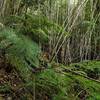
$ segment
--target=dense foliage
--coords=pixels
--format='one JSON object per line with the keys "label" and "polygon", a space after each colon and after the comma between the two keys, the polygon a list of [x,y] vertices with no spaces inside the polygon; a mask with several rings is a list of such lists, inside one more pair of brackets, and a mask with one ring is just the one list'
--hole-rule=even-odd
{"label": "dense foliage", "polygon": [[8,99],[15,100],[74,100],[99,100],[100,98],[100,56],[100,28],[99,30],[100,24],[100,4],[99,0],[1,0],[0,3],[0,100]]}

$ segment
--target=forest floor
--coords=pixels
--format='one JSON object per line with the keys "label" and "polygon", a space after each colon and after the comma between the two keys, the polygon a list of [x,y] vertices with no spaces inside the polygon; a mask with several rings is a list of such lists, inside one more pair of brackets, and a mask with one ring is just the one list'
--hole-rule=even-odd
{"label": "forest floor", "polygon": [[[87,61],[83,63],[78,63],[72,64],[68,66],[63,66],[65,65],[53,63],[52,66],[53,66],[51,69],[51,67],[45,70],[40,72],[35,75],[36,80],[35,81],[35,93],[36,91],[35,97],[36,95],[35,100],[94,100],[100,100],[100,61]],[[33,100],[31,97],[31,96],[24,87],[23,81],[22,80],[19,75],[14,69],[8,70],[10,66],[6,68],[4,67],[0,68],[0,100]]]}
{"label": "forest floor", "polygon": [[17,73],[13,70],[10,71],[12,72],[7,72],[6,69],[2,68],[1,70],[0,68],[0,100],[13,100],[12,97],[16,98],[16,100],[19,100],[17,99],[20,95],[21,93],[22,95],[21,91],[22,93],[21,89],[21,86],[19,85],[23,84],[22,80],[20,78]]}

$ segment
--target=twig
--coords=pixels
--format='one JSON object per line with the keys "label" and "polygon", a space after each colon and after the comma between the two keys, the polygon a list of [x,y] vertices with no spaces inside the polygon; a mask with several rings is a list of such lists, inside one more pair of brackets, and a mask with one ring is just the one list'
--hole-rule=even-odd
{"label": "twig", "polygon": [[[88,79],[94,81],[98,83],[100,83],[100,81],[98,80],[96,80],[87,76],[80,74],[79,73],[66,68],[63,70],[65,70],[72,73],[72,74],[79,75],[80,76]],[[60,73],[66,75],[66,73],[62,71],[59,71]]]}

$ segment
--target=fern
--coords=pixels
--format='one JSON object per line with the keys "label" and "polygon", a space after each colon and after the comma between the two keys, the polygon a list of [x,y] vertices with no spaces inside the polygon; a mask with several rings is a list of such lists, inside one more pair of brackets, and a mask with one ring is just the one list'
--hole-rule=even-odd
{"label": "fern", "polygon": [[[21,29],[19,31],[22,33],[26,34],[38,43],[38,40],[42,43],[48,42],[48,27],[49,29],[52,25],[53,24],[49,22],[46,18],[42,16],[34,15],[27,14],[24,16],[12,16],[5,18],[5,25],[9,26],[15,29],[17,29],[18,32],[18,29]],[[40,36],[41,35],[43,36]]]}
{"label": "fern", "polygon": [[29,39],[22,35],[17,35],[13,30],[9,29],[5,29],[1,31],[0,34],[0,49],[6,52],[5,53],[6,58],[10,63],[10,65],[11,63],[13,67],[14,66],[21,76],[25,81],[29,81],[29,78],[31,78],[30,76],[32,72],[30,71],[33,70],[37,67],[39,66],[39,59],[40,49],[37,44]]}
{"label": "fern", "polygon": [[[43,43],[48,43],[50,34],[56,35],[54,34],[58,35],[59,31],[61,33],[63,30],[65,28],[57,24],[52,21],[49,21],[45,16],[39,15],[25,14],[25,17],[24,15],[20,16],[17,16],[13,15],[15,16],[10,16],[6,18],[5,19],[5,25],[9,26],[17,30],[18,31],[19,31],[24,34],[28,35],[30,37],[35,41],[38,43],[40,42]],[[67,34],[66,31],[64,36]],[[52,30],[53,28],[53,32]]]}

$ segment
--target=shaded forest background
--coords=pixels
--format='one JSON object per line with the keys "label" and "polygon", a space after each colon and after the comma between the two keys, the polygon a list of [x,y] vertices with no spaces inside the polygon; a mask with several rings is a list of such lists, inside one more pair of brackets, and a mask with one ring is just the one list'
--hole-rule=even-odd
{"label": "shaded forest background", "polygon": [[[99,0],[96,1],[92,0],[87,0],[79,1],[76,3],[70,4],[71,1],[61,0],[54,0],[56,1],[50,0],[44,0],[40,1],[34,0],[1,0],[0,2],[1,8],[0,15],[1,23],[6,26],[14,29],[18,29],[20,31],[24,34],[27,35],[40,44],[40,45],[48,54],[50,60],[54,59],[59,62],[65,64],[69,62],[77,62],[85,60],[98,59],[100,58],[100,45],[99,47],[100,40],[99,25],[100,21],[99,17],[100,13]],[[41,45],[41,42],[45,42],[43,43]]]}

